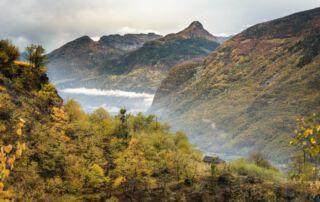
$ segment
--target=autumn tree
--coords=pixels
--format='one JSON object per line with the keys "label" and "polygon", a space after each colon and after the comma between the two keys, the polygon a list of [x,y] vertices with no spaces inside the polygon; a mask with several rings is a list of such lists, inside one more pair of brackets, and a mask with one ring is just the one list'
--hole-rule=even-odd
{"label": "autumn tree", "polygon": [[[293,171],[294,173],[303,174],[302,170],[309,170],[305,167],[310,167],[310,163],[314,162],[314,175],[317,179],[318,172],[317,163],[318,165],[318,160],[320,156],[320,114],[314,113],[306,118],[298,119],[298,125],[292,140],[289,144],[296,146],[297,149],[303,153],[303,156],[296,154],[294,158],[292,163],[297,166],[292,166],[299,169],[297,172]],[[301,162],[303,162],[303,167],[300,166]]]}
{"label": "autumn tree", "polygon": [[139,188],[142,189],[147,188],[152,181],[151,174],[151,170],[149,162],[145,158],[144,153],[138,140],[136,139],[132,139],[129,143],[128,148],[119,155],[119,158],[116,159],[115,162],[117,166],[113,173],[117,177],[114,183],[114,188],[120,187],[120,185],[127,194],[132,198],[134,194]]}
{"label": "autumn tree", "polygon": [[315,114],[315,113],[310,116],[306,118],[300,119],[298,121],[298,126],[292,141],[289,144],[296,145],[304,151],[314,157],[320,155],[320,114]]}

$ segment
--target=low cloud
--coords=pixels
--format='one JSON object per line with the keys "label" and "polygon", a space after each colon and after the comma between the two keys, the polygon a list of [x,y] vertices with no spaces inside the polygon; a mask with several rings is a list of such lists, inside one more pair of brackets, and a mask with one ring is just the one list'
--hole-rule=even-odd
{"label": "low cloud", "polygon": [[149,29],[139,29],[126,26],[124,28],[123,26],[120,30],[119,29],[117,33],[122,34],[133,33],[137,34],[142,33],[154,33],[159,34],[159,32],[155,30]]}
{"label": "low cloud", "polygon": [[143,98],[147,100],[145,101],[149,101],[154,98],[154,95],[153,94],[141,93],[133,92],[118,90],[104,90],[92,88],[92,89],[81,87],[83,88],[68,88],[60,90],[60,92],[72,94],[80,94],[92,96],[112,96],[116,97],[135,98]]}

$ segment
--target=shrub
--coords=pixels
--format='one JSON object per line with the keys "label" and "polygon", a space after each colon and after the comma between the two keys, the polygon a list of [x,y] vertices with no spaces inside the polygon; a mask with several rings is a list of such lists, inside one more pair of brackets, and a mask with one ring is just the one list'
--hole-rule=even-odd
{"label": "shrub", "polygon": [[275,169],[276,171],[276,168],[272,166],[272,165],[265,157],[262,153],[258,152],[254,152],[249,155],[249,159],[248,159],[250,162],[255,164],[260,167],[270,169]]}
{"label": "shrub", "polygon": [[264,180],[277,181],[281,181],[279,180],[283,179],[283,175],[278,171],[272,168],[267,168],[261,167],[257,165],[256,164],[244,159],[240,159],[231,163],[231,170],[235,173],[239,175],[249,176],[258,178]]}

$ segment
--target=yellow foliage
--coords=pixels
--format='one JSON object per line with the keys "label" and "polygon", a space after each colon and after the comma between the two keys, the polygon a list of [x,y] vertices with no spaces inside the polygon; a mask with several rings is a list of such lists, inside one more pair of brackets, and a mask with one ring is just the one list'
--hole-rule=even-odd
{"label": "yellow foliage", "polygon": [[21,144],[21,149],[24,150],[26,149],[26,144],[24,143]]}
{"label": "yellow foliage", "polygon": [[10,174],[10,170],[6,169],[5,168],[2,172],[5,177],[8,177]]}
{"label": "yellow foliage", "polygon": [[12,167],[16,159],[16,158],[17,157],[13,156],[9,158],[8,158],[7,162],[8,162],[11,167]]}
{"label": "yellow foliage", "polygon": [[19,128],[16,130],[16,134],[19,136],[23,135],[22,134],[22,130],[23,129]]}
{"label": "yellow foliage", "polygon": [[13,147],[11,147],[13,146],[9,144],[9,145],[3,147],[5,153],[10,153]]}
{"label": "yellow foliage", "polygon": [[313,134],[313,130],[312,129],[308,129],[304,131],[304,136],[307,137],[308,137],[308,136]]}
{"label": "yellow foliage", "polygon": [[0,123],[0,132],[5,132],[6,130],[6,126],[4,124]]}
{"label": "yellow foliage", "polygon": [[22,149],[17,149],[15,153],[17,157],[21,157],[22,153]]}
{"label": "yellow foliage", "polygon": [[29,62],[19,61],[14,61],[14,65],[15,64],[21,67],[32,67],[32,64],[28,63]]}
{"label": "yellow foliage", "polygon": [[117,188],[123,183],[126,181],[125,177],[121,176],[117,177],[114,181],[113,186],[113,188]]}

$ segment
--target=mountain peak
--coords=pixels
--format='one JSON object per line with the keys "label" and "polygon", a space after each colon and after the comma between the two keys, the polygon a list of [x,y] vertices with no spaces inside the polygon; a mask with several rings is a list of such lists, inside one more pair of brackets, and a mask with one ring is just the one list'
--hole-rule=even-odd
{"label": "mountain peak", "polygon": [[89,37],[90,36],[85,35],[83,36],[82,36],[74,40],[74,42],[89,42],[89,43],[94,41]]}
{"label": "mountain peak", "polygon": [[214,36],[205,29],[204,28],[202,24],[198,21],[193,21],[188,27],[181,31],[177,33],[173,34],[169,34],[159,40],[162,41],[169,41],[179,39],[193,39],[191,38],[205,39],[209,41],[214,41],[218,43],[219,43],[217,37]]}
{"label": "mountain peak", "polygon": [[195,29],[204,29],[203,25],[198,21],[194,21],[188,26],[187,30],[188,28]]}
{"label": "mountain peak", "polygon": [[216,37],[214,36],[205,29],[202,24],[198,21],[193,21],[188,27],[182,31],[176,34],[184,38],[202,38],[211,41],[217,41]]}

